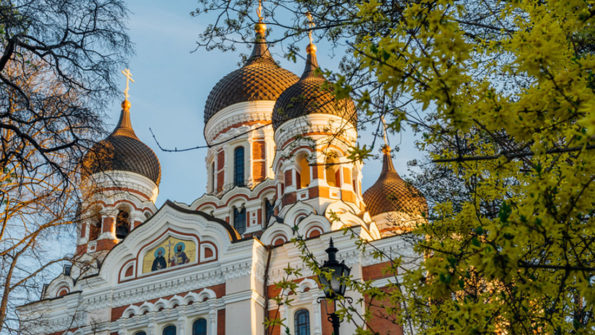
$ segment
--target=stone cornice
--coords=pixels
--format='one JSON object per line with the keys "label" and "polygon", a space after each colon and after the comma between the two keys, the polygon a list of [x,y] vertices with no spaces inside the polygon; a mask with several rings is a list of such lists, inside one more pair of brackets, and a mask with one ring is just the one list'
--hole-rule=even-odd
{"label": "stone cornice", "polygon": [[271,122],[272,111],[275,101],[251,101],[247,102],[240,102],[224,108],[211,117],[207,123],[204,132],[206,141],[208,144],[212,144],[219,133],[235,125],[251,122],[260,121]]}

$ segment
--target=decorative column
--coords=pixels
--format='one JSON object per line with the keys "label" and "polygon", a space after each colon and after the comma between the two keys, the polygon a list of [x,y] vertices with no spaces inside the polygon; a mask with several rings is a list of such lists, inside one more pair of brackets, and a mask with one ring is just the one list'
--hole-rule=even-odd
{"label": "decorative column", "polygon": [[151,317],[151,319],[148,326],[147,331],[147,335],[157,335],[156,332],[157,326],[154,320]]}
{"label": "decorative column", "polygon": [[180,315],[178,319],[177,320],[177,334],[183,335],[184,333],[185,335],[185,323],[186,319],[184,315]]}
{"label": "decorative column", "polygon": [[321,301],[320,303],[318,299],[316,299],[319,295],[319,290],[314,291],[316,292],[312,292],[312,304],[313,318],[311,318],[313,327],[313,335],[320,335],[322,334],[321,313]]}
{"label": "decorative column", "polygon": [[209,335],[216,335],[217,333],[217,309],[214,308],[209,306],[210,312],[209,310],[208,319],[208,327],[207,327]]}
{"label": "decorative column", "polygon": [[102,224],[101,233],[98,239],[116,239],[115,232],[116,220],[118,209],[116,208],[105,208],[101,210]]}
{"label": "decorative column", "polygon": [[131,228],[130,226],[130,231],[134,230],[138,225],[142,224],[145,220],[146,219],[142,212],[134,210],[131,214],[130,212],[130,222]]}

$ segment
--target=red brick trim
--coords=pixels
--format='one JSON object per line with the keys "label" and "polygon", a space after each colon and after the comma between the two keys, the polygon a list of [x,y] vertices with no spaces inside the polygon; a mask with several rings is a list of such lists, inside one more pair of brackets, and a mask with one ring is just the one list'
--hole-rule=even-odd
{"label": "red brick trim", "polygon": [[362,276],[363,280],[373,280],[387,278],[393,276],[394,274],[385,271],[390,267],[390,262],[386,261],[388,262],[384,262],[376,264],[365,266],[362,267]]}

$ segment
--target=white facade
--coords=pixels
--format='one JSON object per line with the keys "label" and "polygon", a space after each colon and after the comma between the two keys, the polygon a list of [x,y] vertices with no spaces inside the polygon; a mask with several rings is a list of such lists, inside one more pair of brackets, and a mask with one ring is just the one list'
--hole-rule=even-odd
{"label": "white facade", "polygon": [[[313,113],[289,120],[274,131],[271,122],[275,100],[255,100],[234,103],[218,111],[207,123],[204,132],[208,144],[206,192],[189,205],[168,201],[158,210],[154,205],[158,192],[158,184],[142,175],[128,171],[108,171],[93,174],[94,187],[78,229],[77,260],[70,270],[56,278],[44,289],[41,300],[19,307],[23,333],[46,334],[166,334],[173,325],[176,334],[204,334],[192,328],[199,319],[209,335],[236,334],[281,334],[286,330],[264,328],[266,317],[278,317],[292,334],[296,334],[296,312],[307,310],[309,334],[330,334],[325,305],[317,300],[324,295],[312,275],[302,262],[300,252],[290,240],[296,237],[308,239],[308,248],[320,262],[327,258],[325,251],[332,236],[339,251],[338,258],[350,266],[353,279],[371,280],[380,287],[387,284],[386,276],[378,275],[378,261],[370,254],[361,252],[343,228],[350,227],[355,234],[389,255],[413,255],[404,240],[398,236],[382,238],[377,226],[366,211],[361,188],[361,163],[347,160],[348,149],[357,141],[357,131],[352,124],[335,115]],[[286,278],[284,269],[288,266],[303,269],[301,278],[289,278],[299,285],[293,304],[277,306],[273,298],[288,293],[276,289],[274,284]],[[344,334],[354,333],[355,325],[345,322],[340,327]],[[347,292],[355,301],[359,298],[355,292]],[[124,233],[118,230],[123,221],[126,225]]]}

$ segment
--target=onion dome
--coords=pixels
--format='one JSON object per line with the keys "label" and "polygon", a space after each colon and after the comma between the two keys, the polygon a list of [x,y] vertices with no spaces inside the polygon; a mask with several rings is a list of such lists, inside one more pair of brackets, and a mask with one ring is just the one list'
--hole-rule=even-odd
{"label": "onion dome", "polygon": [[421,193],[414,187],[403,180],[394,168],[390,152],[390,147],[386,146],[382,149],[384,154],[383,161],[383,165],[381,173],[375,184],[365,191],[363,198],[369,213],[372,217],[382,213],[393,212],[400,212],[415,216],[420,216],[427,212],[427,202]]}
{"label": "onion dome", "polygon": [[228,74],[217,83],[211,91],[206,102],[204,114],[204,121],[206,125],[212,116],[222,109],[236,103],[249,101],[268,100],[276,101],[283,91],[300,79],[293,73],[278,66],[270,54],[265,38],[266,25],[262,23],[258,23],[255,28],[256,34],[256,39],[252,53],[246,62],[244,66]]}
{"label": "onion dome", "polygon": [[273,112],[273,128],[276,129],[282,124],[287,121],[302,116],[310,114],[329,114],[338,116],[349,121],[356,128],[357,122],[357,115],[353,101],[348,98],[337,100],[333,92],[332,86],[322,75],[318,69],[319,68],[316,56],[316,46],[310,42],[306,50],[308,54],[305,69],[299,81],[283,92],[276,103]]}
{"label": "onion dome", "polygon": [[136,173],[146,177],[153,181],[157,185],[159,185],[161,173],[159,160],[151,148],[138,139],[132,127],[130,119],[130,101],[124,100],[122,104],[122,110],[118,124],[114,131],[105,139],[96,144],[85,157],[84,165],[89,173],[95,173],[109,171],[126,171]]}

